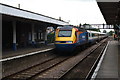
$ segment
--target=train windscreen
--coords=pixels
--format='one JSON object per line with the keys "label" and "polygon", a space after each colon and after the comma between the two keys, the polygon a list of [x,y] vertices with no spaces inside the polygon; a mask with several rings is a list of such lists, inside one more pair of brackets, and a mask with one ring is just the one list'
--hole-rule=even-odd
{"label": "train windscreen", "polygon": [[60,31],[59,32],[58,37],[71,37],[71,35],[72,31],[66,31],[62,30]]}

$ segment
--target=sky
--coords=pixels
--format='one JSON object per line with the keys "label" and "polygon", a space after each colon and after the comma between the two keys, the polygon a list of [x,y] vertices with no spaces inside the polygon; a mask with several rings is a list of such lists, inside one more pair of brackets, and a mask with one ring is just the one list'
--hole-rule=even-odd
{"label": "sky", "polygon": [[41,14],[52,17],[58,19],[59,19],[60,16],[61,18],[61,19],[68,22],[73,25],[79,25],[80,23],[83,24],[101,24],[106,23],[96,2],[96,0],[0,0],[0,3],[2,3],[10,5],[16,7],[18,7],[18,4],[20,4],[20,8],[26,10]]}
{"label": "sky", "polygon": [[83,24],[86,23],[96,24],[103,23],[101,24],[105,23],[104,19],[99,9],[95,0],[1,0],[0,2],[6,4],[16,7],[18,7],[18,4],[20,4],[21,9],[23,9],[27,10],[41,14],[55,18],[57,18],[57,20],[60,16],[62,20],[66,21],[70,21],[71,24],[75,25],[79,25],[81,23]]}

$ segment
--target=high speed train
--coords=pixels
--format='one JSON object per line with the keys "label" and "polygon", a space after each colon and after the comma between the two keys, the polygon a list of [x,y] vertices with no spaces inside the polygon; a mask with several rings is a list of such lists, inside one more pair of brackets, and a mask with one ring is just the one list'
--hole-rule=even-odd
{"label": "high speed train", "polygon": [[76,27],[71,26],[67,25],[61,27],[57,29],[56,28],[55,41],[55,46],[57,51],[62,52],[71,52],[75,50],[78,46],[82,48],[83,46],[92,44],[96,43],[96,42],[101,40],[102,39],[106,37],[105,34],[106,33],[102,33],[94,31],[87,30]]}

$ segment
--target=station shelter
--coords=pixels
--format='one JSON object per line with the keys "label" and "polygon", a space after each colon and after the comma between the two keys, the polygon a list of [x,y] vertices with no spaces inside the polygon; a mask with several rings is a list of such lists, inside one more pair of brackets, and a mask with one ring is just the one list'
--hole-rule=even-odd
{"label": "station shelter", "polygon": [[56,29],[58,25],[68,25],[68,22],[63,21],[47,16],[46,16],[36,13],[29,11],[14,7],[4,4],[1,4],[0,2],[0,8],[1,6],[2,10],[0,10],[0,14],[2,15],[2,49],[3,51],[8,50],[18,50],[16,49],[21,48],[35,46],[36,42],[39,42],[44,41],[46,44],[47,38],[47,33],[46,31],[47,27],[52,27]]}

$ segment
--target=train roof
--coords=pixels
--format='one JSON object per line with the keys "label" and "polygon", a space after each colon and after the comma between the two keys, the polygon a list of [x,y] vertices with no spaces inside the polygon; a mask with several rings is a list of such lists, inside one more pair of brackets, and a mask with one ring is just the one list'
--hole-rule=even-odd
{"label": "train roof", "polygon": [[87,32],[87,30],[77,27],[76,27],[69,25],[65,25],[63,26],[58,26],[60,30],[72,30],[73,28],[77,28],[78,30],[83,32]]}
{"label": "train roof", "polygon": [[102,34],[107,34],[105,33],[99,33]]}
{"label": "train roof", "polygon": [[100,32],[88,30],[86,31],[90,33],[95,33],[99,34]]}
{"label": "train roof", "polygon": [[68,25],[63,25],[65,26],[59,26],[57,27],[61,30],[72,30],[73,27]]}
{"label": "train roof", "polygon": [[95,31],[87,30],[87,32],[91,33],[102,34],[107,34],[105,33]]}

